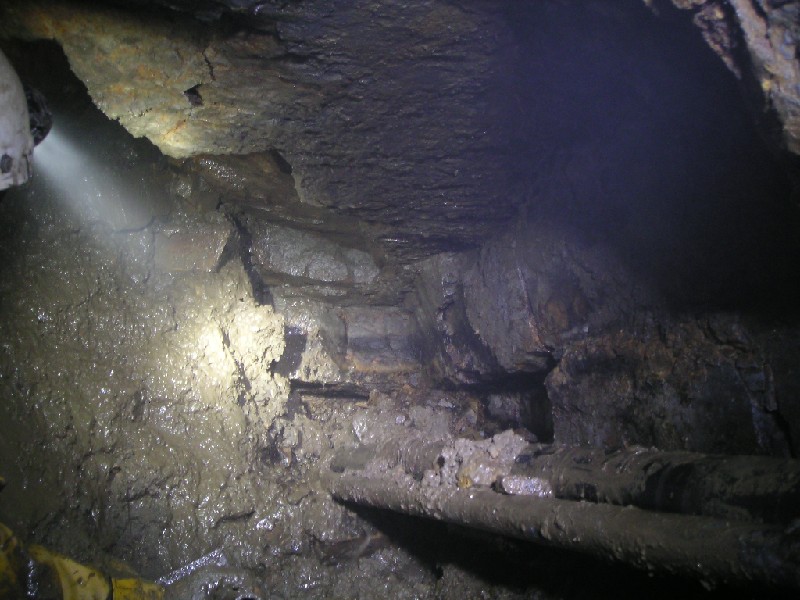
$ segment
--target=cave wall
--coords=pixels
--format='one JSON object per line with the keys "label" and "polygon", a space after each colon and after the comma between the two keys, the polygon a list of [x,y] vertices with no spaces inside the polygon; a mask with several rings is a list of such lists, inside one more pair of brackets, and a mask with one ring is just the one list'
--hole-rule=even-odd
{"label": "cave wall", "polygon": [[641,285],[624,263],[602,248],[593,247],[563,231],[543,230],[524,222],[473,252],[433,257],[421,264],[419,318],[423,324],[434,371],[450,385],[476,386],[501,383],[513,375],[528,374],[531,387],[539,374],[546,391],[546,404],[552,412],[553,436],[558,442],[609,448],[632,445],[715,453],[759,453],[782,455],[796,452],[797,427],[792,389],[776,383],[777,355],[794,353],[787,328],[783,351],[763,338],[770,326],[731,310],[681,314],[669,309],[649,287]]}
{"label": "cave wall", "polygon": [[[30,186],[9,190],[0,204],[2,333],[0,446],[5,482],[0,519],[24,536],[84,560],[105,564],[111,555],[124,560],[146,576],[157,578],[221,547],[237,568],[258,569],[263,562],[304,553],[303,561],[321,568],[316,546],[361,534],[321,488],[318,464],[337,444],[355,439],[352,412],[381,390],[395,390],[420,377],[415,323],[392,279],[380,270],[368,250],[355,248],[344,229],[335,237],[281,222],[265,222],[221,201],[217,181],[165,159],[147,140],[138,140],[95,108],[54,44],[11,46],[3,48],[18,59],[17,68],[49,96],[57,127],[38,152],[40,169]],[[326,574],[331,586],[353,574]],[[365,420],[373,427],[386,408]],[[53,70],[37,70],[44,60]]]}
{"label": "cave wall", "polygon": [[[2,456],[9,485],[0,498],[0,519],[34,539],[87,557],[110,552],[155,578],[219,547],[233,548],[232,563],[256,570],[289,595],[312,580],[327,594],[348,580],[370,590],[370,579],[351,561],[335,575],[319,566],[348,541],[364,544],[364,524],[330,501],[316,474],[336,446],[381,437],[389,426],[477,437],[516,427],[530,439],[608,448],[633,445],[723,453],[795,455],[800,451],[796,322],[797,215],[791,203],[793,163],[757,125],[734,73],[772,73],[768,59],[742,66],[740,53],[722,53],[691,23],[717,3],[680,3],[683,13],[658,3],[592,1],[579,10],[556,0],[488,9],[484,3],[421,2],[412,7],[389,2],[192,4],[119,3],[9,2],[2,7],[3,47],[23,77],[51,97],[57,123],[31,185],[8,193],[0,205]],[[409,591],[393,574],[407,568],[410,580],[429,590],[437,578],[415,557],[396,549],[384,561],[387,596]],[[792,147],[791,94],[780,73],[761,87],[785,123],[777,142]],[[776,24],[770,35],[788,31],[792,3],[780,5]],[[47,154],[60,139],[62,154],[46,167]],[[740,19],[742,3],[718,5]],[[753,39],[743,18],[740,33],[749,49]]]}
{"label": "cave wall", "polygon": [[[186,548],[218,543],[230,535],[239,517],[271,494],[252,474],[268,441],[266,432],[277,416],[285,412],[289,382],[268,367],[282,355],[284,320],[269,307],[256,304],[241,264],[231,264],[215,272],[204,243],[189,251],[166,246],[177,244],[169,228],[153,224],[136,230],[115,229],[110,222],[93,218],[87,206],[76,207],[62,189],[47,189],[48,180],[41,173],[30,190],[3,199],[3,214],[2,323],[3,466],[9,487],[4,494],[4,521],[29,535],[81,556],[101,548],[163,573],[169,566],[193,558]],[[231,225],[209,214],[206,219],[183,215],[180,236],[196,235],[205,241],[215,235],[230,235]],[[119,137],[111,122],[95,130],[109,144],[134,150],[142,145]],[[112,170],[119,179],[128,175],[124,164]],[[163,536],[165,528],[176,535]]]}

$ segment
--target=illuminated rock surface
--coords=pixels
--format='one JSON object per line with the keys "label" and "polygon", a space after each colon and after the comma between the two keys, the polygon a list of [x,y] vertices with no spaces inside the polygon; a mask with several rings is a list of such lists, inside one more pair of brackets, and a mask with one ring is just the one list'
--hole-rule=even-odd
{"label": "illuminated rock surface", "polygon": [[34,154],[34,179],[2,196],[0,214],[0,473],[8,482],[0,497],[0,519],[28,537],[90,562],[120,557],[151,579],[175,574],[173,597],[251,597],[543,598],[704,596],[698,582],[663,580],[585,559],[373,514],[355,514],[331,499],[320,476],[337,449],[405,435],[420,442],[454,435],[479,440],[512,428],[525,439],[612,449],[638,445],[668,450],[796,456],[800,450],[797,195],[797,2],[591,0],[576,8],[560,1],[514,2],[151,2],[4,2],[0,11],[0,44],[24,81],[46,93],[56,117],[54,129]]}

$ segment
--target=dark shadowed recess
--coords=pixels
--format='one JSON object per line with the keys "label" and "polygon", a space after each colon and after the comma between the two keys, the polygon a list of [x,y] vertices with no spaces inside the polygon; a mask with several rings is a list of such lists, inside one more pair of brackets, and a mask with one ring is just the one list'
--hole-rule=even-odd
{"label": "dark shadowed recess", "polygon": [[760,116],[749,110],[743,85],[706,46],[686,11],[656,17],[638,0],[586,2],[579,11],[569,2],[517,2],[504,4],[515,41],[508,45],[508,87],[498,91],[494,107],[509,123],[508,160],[514,164],[514,175],[526,189],[528,219],[567,227],[587,241],[612,247],[639,276],[661,290],[677,308],[784,309],[798,304],[798,213],[792,202],[786,160],[770,149],[755,125]]}
{"label": "dark shadowed recess", "polygon": [[420,558],[442,581],[443,586],[449,584],[445,572],[448,565],[458,566],[488,584],[505,586],[510,592],[537,598],[541,593],[566,600],[591,598],[598,600],[638,600],[644,598],[655,600],[691,599],[716,600],[736,598],[771,598],[783,600],[795,597],[789,591],[742,583],[731,585],[712,585],[680,577],[652,574],[617,563],[600,560],[575,552],[550,548],[445,523],[352,505],[354,511],[375,527],[390,540]]}

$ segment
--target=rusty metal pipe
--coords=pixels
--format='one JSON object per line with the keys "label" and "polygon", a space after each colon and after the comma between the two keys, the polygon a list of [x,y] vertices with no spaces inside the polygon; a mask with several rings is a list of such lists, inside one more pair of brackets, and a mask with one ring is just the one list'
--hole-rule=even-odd
{"label": "rusty metal pipe", "polygon": [[650,448],[633,447],[608,453],[600,449],[544,445],[533,445],[517,456],[510,473],[517,476],[542,478],[549,482],[556,498],[635,506],[655,510],[708,516],[736,520],[757,520],[779,524],[800,517],[800,460],[775,458],[764,456],[729,456],[682,452],[665,452]]}
{"label": "rusty metal pipe", "polygon": [[748,581],[800,590],[800,508],[796,502],[800,487],[800,461],[743,456],[730,457],[634,448],[608,453],[598,449],[529,445],[509,431],[486,441],[461,440],[427,441],[417,433],[383,440],[372,446],[340,450],[330,464],[329,488],[333,496],[342,501],[445,521],[626,563],[644,569],[688,576],[714,583]]}
{"label": "rusty metal pipe", "polygon": [[572,550],[623,562],[645,570],[694,577],[709,583],[753,582],[800,590],[800,527],[787,528],[743,522],[733,523],[714,518],[663,513],[628,507],[525,496],[507,496],[488,490],[427,486],[397,468],[382,475],[351,472],[329,476],[329,488],[333,496],[341,501],[454,523],[554,547]]}

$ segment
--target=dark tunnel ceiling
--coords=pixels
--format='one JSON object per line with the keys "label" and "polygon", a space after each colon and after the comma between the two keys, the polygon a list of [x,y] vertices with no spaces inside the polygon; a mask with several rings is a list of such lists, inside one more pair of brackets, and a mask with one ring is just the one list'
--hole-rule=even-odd
{"label": "dark tunnel ceiling", "polygon": [[495,103],[512,122],[507,149],[530,216],[570,227],[588,239],[612,245],[631,266],[652,278],[677,301],[740,305],[790,282],[796,272],[796,216],[789,202],[790,181],[758,131],[740,84],[680,12],[658,20],[640,3],[626,3],[626,10],[575,12],[558,3],[515,3],[508,14],[517,42],[507,64],[518,67],[507,78],[506,92]]}
{"label": "dark tunnel ceiling", "polygon": [[[678,302],[737,305],[785,293],[796,272],[798,222],[789,201],[790,187],[784,168],[759,134],[739,82],[705,44],[686,13],[676,11],[657,18],[638,0],[587,2],[579,12],[568,2],[455,3],[464,18],[443,28],[439,20],[427,31],[418,29],[416,9],[394,3],[300,3],[279,9],[266,3],[259,20],[208,10],[204,27],[232,36],[242,27],[270,30],[283,47],[279,71],[293,82],[318,85],[322,101],[314,109],[287,101],[277,107],[272,142],[307,198],[343,215],[378,224],[379,240],[390,257],[405,262],[434,252],[469,248],[509,222],[521,209],[529,220],[557,225],[590,241],[611,246],[629,265],[656,282]],[[209,86],[191,88],[202,98]]]}

